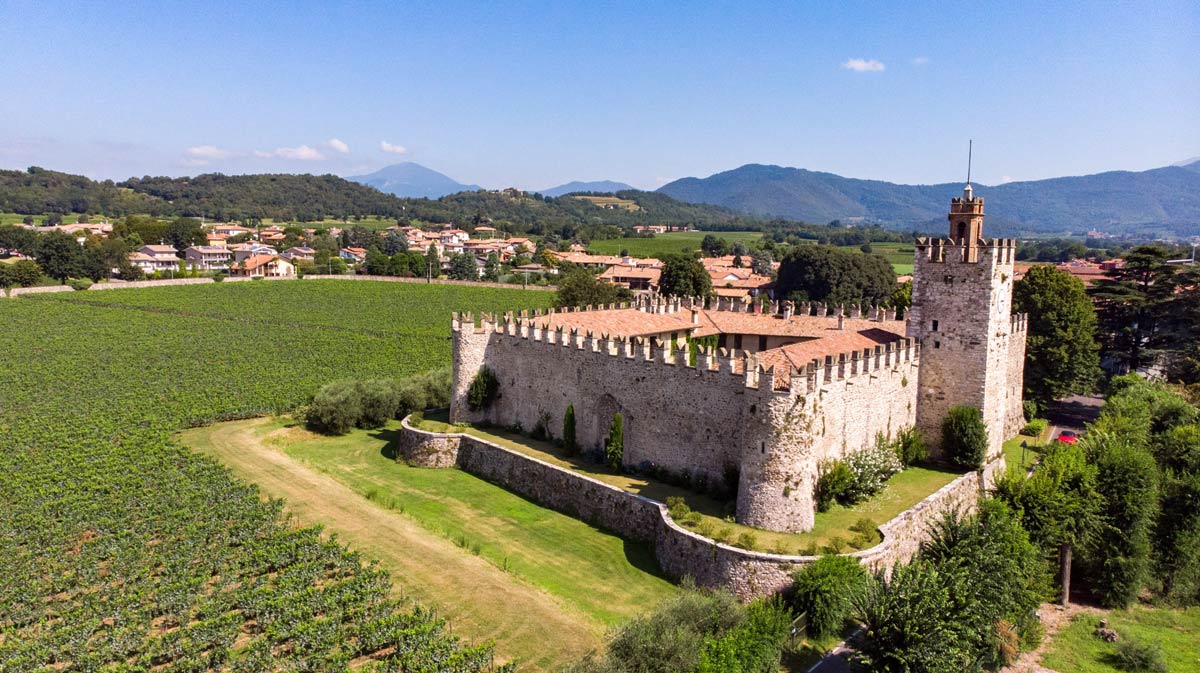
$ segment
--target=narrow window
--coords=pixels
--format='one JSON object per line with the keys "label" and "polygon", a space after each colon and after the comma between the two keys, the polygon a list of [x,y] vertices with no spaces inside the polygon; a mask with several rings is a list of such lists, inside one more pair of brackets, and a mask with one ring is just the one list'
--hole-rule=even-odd
{"label": "narrow window", "polygon": [[758,350],[763,351],[767,350],[767,335],[759,335]]}
{"label": "narrow window", "polygon": [[737,333],[734,337],[734,349],[742,349],[742,335]]}
{"label": "narrow window", "polygon": [[934,344],[934,348],[936,349],[940,349],[940,341],[936,341],[935,339]]}
{"label": "narrow window", "polygon": [[932,320],[932,330],[933,332],[937,332],[939,328],[939,321],[935,319],[936,320]]}

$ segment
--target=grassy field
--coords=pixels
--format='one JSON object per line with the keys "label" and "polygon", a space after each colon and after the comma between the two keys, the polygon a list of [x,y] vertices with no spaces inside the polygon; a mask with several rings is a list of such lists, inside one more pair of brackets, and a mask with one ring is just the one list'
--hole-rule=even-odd
{"label": "grassy field", "polygon": [[[284,420],[256,419],[192,429],[180,435],[183,442],[230,465],[241,477],[260,485],[269,495],[288,498],[290,509],[306,523],[320,523],[356,548],[366,550],[396,577],[404,577],[407,594],[451,617],[456,629],[473,640],[496,639],[500,654],[526,662],[534,670],[551,670],[597,646],[606,628],[651,608],[674,591],[673,585],[659,576],[651,549],[627,542],[567,516],[544,508],[460,470],[415,468],[393,461],[389,446],[399,425],[332,438],[315,435]],[[331,478],[337,486],[320,483],[321,478]]]}
{"label": "grassy field", "polygon": [[[725,519],[731,514],[723,503],[692,491],[640,477],[617,473],[604,466],[567,456],[556,446],[496,428],[464,428],[446,425],[444,414],[432,414],[428,420],[418,415],[415,419],[423,429],[438,432],[467,432],[553,464],[580,472],[614,486],[665,503],[668,497],[682,497],[692,510],[700,514],[698,523],[680,522],[689,528],[734,545],[785,554],[816,554],[830,548],[847,551],[869,547],[879,542],[879,535],[862,539],[849,529],[864,518],[873,522],[872,528],[893,518],[957,477],[958,473],[918,466],[911,467],[893,477],[882,492],[869,500],[850,508],[834,505],[828,512],[817,512],[814,528],[806,533],[796,534],[773,532],[741,525]],[[743,535],[753,536],[754,544],[748,545],[738,539]]]}
{"label": "grassy field", "polygon": [[[885,256],[892,265],[897,275],[911,275],[913,271],[914,248],[911,242],[900,243],[890,242],[871,242],[872,253]],[[861,246],[842,246],[844,249],[858,251]]]}
{"label": "grassy field", "polygon": [[641,210],[641,207],[634,201],[613,196],[585,196],[582,195],[570,197],[576,199],[586,201],[599,207],[614,206],[621,209],[633,212]]}
{"label": "grassy field", "polygon": [[[1179,673],[1200,671],[1200,606],[1184,610],[1136,606],[1127,611],[1112,611],[1103,615],[1123,640],[1134,640],[1161,647],[1163,661],[1170,673]],[[1060,673],[1117,673],[1122,670],[1116,666],[1113,657],[1118,644],[1104,642],[1093,633],[1101,616],[1093,613],[1083,613],[1075,616],[1071,625],[1054,636],[1041,660],[1041,664]]]}
{"label": "grassy field", "polygon": [[628,249],[631,256],[638,257],[653,257],[658,255],[698,250],[705,235],[711,234],[729,241],[743,241],[748,245],[762,236],[760,232],[675,232],[656,235],[652,238],[627,238],[596,240],[591,242],[588,247],[589,251],[595,254],[617,255],[622,249]]}

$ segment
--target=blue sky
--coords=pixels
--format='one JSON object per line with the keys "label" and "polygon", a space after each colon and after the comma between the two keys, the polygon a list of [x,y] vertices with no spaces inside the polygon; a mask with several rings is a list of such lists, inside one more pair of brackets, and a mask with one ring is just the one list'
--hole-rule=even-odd
{"label": "blue sky", "polygon": [[975,140],[975,180],[984,183],[1162,166],[1200,154],[1200,2],[1107,3],[646,3],[223,3],[67,3],[0,1],[0,168],[23,168],[31,164],[98,177],[280,171],[352,175],[398,161],[416,161],[466,183],[538,189],[573,180],[615,179],[648,189],[683,176],[704,176],[747,163],[773,163],[907,184],[962,180],[967,138]]}

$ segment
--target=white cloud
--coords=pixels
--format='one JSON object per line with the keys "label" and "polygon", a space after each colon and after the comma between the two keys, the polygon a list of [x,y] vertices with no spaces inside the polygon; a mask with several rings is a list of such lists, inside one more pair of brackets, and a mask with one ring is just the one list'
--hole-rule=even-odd
{"label": "white cloud", "polygon": [[261,158],[277,158],[289,160],[311,161],[324,160],[326,157],[320,151],[307,145],[302,145],[298,147],[281,147],[271,151],[254,150],[254,155]]}
{"label": "white cloud", "polygon": [[232,155],[231,151],[219,148],[212,145],[202,145],[187,148],[184,152],[185,158],[183,164],[190,166],[201,166],[206,165],[215,160],[220,160],[228,158]]}
{"label": "white cloud", "polygon": [[926,56],[918,56],[911,59],[912,64],[915,65],[920,66],[928,64],[930,62],[930,58]]}
{"label": "white cloud", "polygon": [[335,152],[342,154],[350,154],[350,147],[343,141],[336,138],[332,138],[324,144],[329,148]]}
{"label": "white cloud", "polygon": [[1009,183],[1014,181],[1012,177],[1007,175],[1003,175],[1005,176],[1002,176],[998,184],[1002,184]]}
{"label": "white cloud", "polygon": [[873,59],[850,58],[840,66],[844,69],[851,70],[857,72],[880,72],[885,70],[885,64],[880,61]]}
{"label": "white cloud", "polygon": [[384,152],[396,154],[405,154],[409,150],[402,146],[392,144],[386,141],[381,141],[380,148]]}

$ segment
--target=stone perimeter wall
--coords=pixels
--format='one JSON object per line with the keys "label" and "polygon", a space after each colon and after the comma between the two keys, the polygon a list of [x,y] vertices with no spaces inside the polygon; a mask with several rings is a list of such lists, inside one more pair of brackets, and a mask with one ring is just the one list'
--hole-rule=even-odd
{"label": "stone perimeter wall", "polygon": [[[470,435],[455,433],[433,433],[413,428],[405,418],[398,442],[399,459],[421,467],[457,467],[545,506],[606,529],[628,539],[650,544],[663,571],[672,578],[692,577],[702,586],[727,588],[743,600],[774,594],[790,585],[792,571],[818,559],[812,556],[787,556],[743,550],[707,539],[676,524],[660,503]],[[982,491],[1005,468],[1002,457],[981,471],[964,474],[879,528],[884,540],[874,547],[849,554],[873,570],[885,570],[898,562],[908,561],[927,537],[929,526],[946,510],[972,511]]]}

